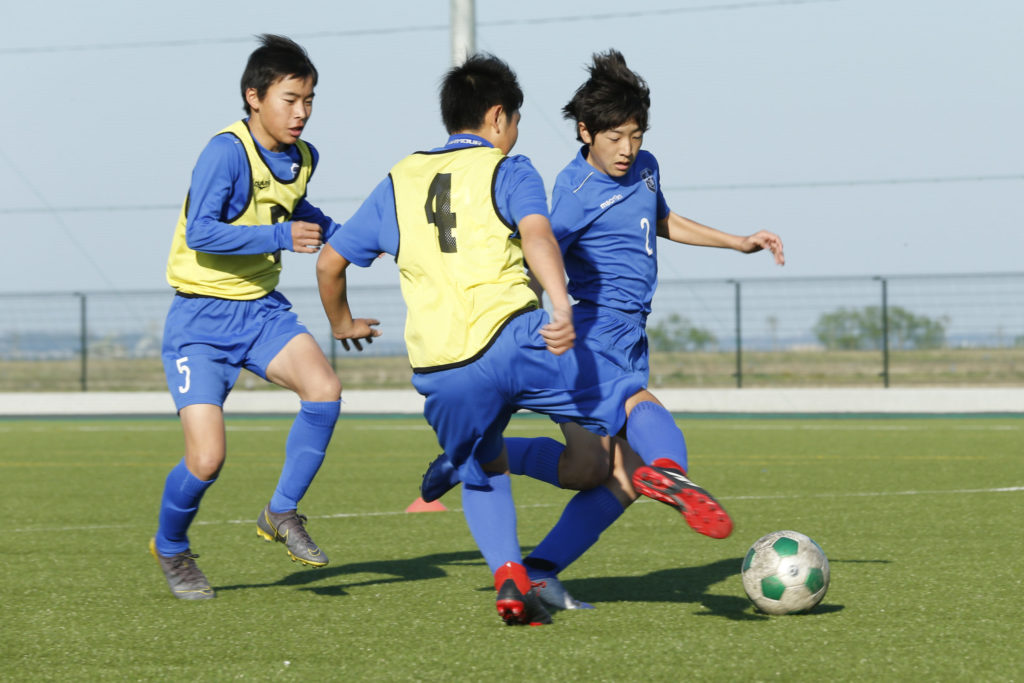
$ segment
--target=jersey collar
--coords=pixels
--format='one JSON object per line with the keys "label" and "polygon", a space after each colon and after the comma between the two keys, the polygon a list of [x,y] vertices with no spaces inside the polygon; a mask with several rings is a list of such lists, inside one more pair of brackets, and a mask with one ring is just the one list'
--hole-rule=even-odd
{"label": "jersey collar", "polygon": [[479,146],[488,147],[494,147],[489,141],[477,135],[466,133],[456,133],[451,135],[445,145],[446,149],[450,148],[473,147]]}

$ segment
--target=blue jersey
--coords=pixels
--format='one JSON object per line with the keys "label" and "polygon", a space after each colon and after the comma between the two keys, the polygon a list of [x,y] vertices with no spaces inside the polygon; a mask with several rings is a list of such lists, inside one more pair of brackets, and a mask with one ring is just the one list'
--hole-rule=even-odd
{"label": "blue jersey", "polygon": [[[352,217],[329,240],[330,245],[350,262],[366,268],[382,253],[397,254],[399,247],[399,233],[393,184],[390,175],[378,184]],[[533,214],[548,216],[547,200],[541,177],[527,157],[516,155],[507,158],[499,167],[495,179],[494,196],[498,213],[509,225],[516,226],[521,219]],[[456,134],[451,136],[445,145],[432,151],[478,146],[493,146],[484,139],[474,135]],[[518,230],[509,233],[509,238],[518,238]]]}
{"label": "blue jersey", "polygon": [[[260,254],[292,249],[291,221],[261,226],[235,226],[228,221],[245,210],[250,198],[251,180],[248,158],[242,144],[233,135],[221,134],[213,137],[201,153],[193,170],[187,209],[187,246],[197,251],[216,254]],[[259,153],[275,176],[285,179],[294,178],[301,162],[298,149],[292,144],[284,152],[270,152],[253,139]],[[301,220],[320,224],[325,240],[337,225],[303,197],[292,213],[291,220]],[[314,170],[319,156],[313,146],[307,143],[312,157]]]}
{"label": "blue jersey", "polygon": [[568,291],[574,299],[643,318],[650,312],[652,299],[657,285],[657,221],[669,215],[669,208],[661,191],[659,166],[653,155],[642,149],[627,174],[621,178],[610,177],[591,166],[584,157],[585,146],[559,174],[553,188],[551,218],[553,231],[560,244],[569,280]]}

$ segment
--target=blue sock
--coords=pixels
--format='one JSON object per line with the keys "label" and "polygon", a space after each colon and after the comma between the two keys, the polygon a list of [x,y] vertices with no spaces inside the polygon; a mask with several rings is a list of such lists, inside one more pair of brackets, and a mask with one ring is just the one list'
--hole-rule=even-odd
{"label": "blue sock", "polygon": [[671,414],[661,405],[647,400],[636,405],[632,410],[627,420],[626,431],[628,442],[648,466],[660,458],[667,458],[678,464],[685,472],[688,468],[686,443],[682,432],[676,424]]}
{"label": "blue sock", "polygon": [[270,502],[270,512],[281,513],[296,509],[299,502],[305,494],[322,463],[340,411],[340,400],[328,402],[302,401],[300,410],[290,431],[286,444],[286,455],[280,478]]}
{"label": "blue sock", "polygon": [[601,533],[605,530],[624,512],[624,508],[612,492],[603,485],[577,494],[570,500],[557,523],[542,541],[527,557],[524,561],[531,579],[554,577],[596,543]]}
{"label": "blue sock", "polygon": [[511,474],[524,475],[560,487],[558,475],[558,464],[565,447],[562,443],[554,439],[544,437],[532,438],[512,438],[506,437],[504,441],[508,452],[508,464]]}
{"label": "blue sock", "polygon": [[463,484],[462,491],[462,499],[464,515],[471,533],[492,573],[509,561],[521,563],[522,558],[517,535],[516,522],[516,512],[511,491],[511,481],[509,476],[504,474],[488,474],[490,486],[486,488]]}
{"label": "blue sock", "polygon": [[166,478],[159,514],[158,529],[156,535],[156,549],[162,556],[169,557],[189,549],[188,529],[198,510],[200,501],[207,489],[214,483],[215,479],[207,481],[201,481],[186,468],[184,457],[171,471]]}

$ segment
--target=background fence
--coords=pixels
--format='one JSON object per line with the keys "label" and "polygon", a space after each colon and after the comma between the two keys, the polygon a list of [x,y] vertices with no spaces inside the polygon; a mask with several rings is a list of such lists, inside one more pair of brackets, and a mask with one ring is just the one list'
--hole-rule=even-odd
{"label": "background fence", "polygon": [[[652,386],[693,387],[958,386],[1024,386],[1024,273],[999,274],[728,280],[662,280],[648,325],[652,348]],[[154,291],[0,295],[0,391],[162,390],[165,386],[159,354],[163,320],[173,295],[167,290]],[[293,289],[285,292],[349,388],[408,387],[409,372],[402,335],[405,308],[397,285],[350,288],[349,296],[356,316],[380,318],[384,334],[361,353],[343,351],[332,338],[315,289]],[[244,389],[265,386],[263,381],[245,372],[238,382]]]}

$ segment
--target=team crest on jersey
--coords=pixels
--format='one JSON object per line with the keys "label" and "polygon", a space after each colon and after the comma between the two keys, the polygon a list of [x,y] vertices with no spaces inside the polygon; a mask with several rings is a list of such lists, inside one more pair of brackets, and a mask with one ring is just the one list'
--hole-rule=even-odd
{"label": "team crest on jersey", "polygon": [[655,175],[652,169],[648,168],[641,169],[640,175],[647,187],[652,192],[657,192],[657,187]]}

